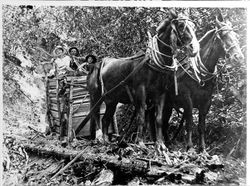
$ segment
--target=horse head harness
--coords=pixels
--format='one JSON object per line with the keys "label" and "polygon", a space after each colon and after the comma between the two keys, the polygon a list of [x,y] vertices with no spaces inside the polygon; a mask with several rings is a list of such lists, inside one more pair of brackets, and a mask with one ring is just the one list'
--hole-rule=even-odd
{"label": "horse head harness", "polygon": [[[157,34],[153,37],[148,33],[150,40],[149,44],[150,52],[151,56],[153,59],[154,64],[149,64],[153,69],[161,72],[166,73],[166,70],[175,71],[176,71],[178,66],[177,65],[176,57],[178,52],[184,48],[186,46],[190,44],[189,42],[187,45],[186,45],[179,48],[175,49],[171,45],[166,43],[159,38]],[[188,24],[188,21],[192,22],[190,21],[192,20],[185,18],[179,18],[177,19],[173,19],[170,24],[171,27],[175,34],[178,41],[183,45],[182,39],[182,36],[178,29],[176,27],[174,23],[175,21],[184,20],[185,22],[184,30],[185,30]],[[158,42],[156,41],[158,41],[165,46],[171,50],[171,54],[169,55],[163,53],[159,51]],[[164,64],[162,57],[163,56],[169,58],[173,61],[171,66],[169,65]],[[174,54],[173,51],[176,51]]]}
{"label": "horse head harness", "polygon": [[[185,20],[184,31],[188,25],[188,21],[192,21],[191,20],[182,18],[177,19],[174,19],[172,20],[170,25],[172,29],[172,30],[175,34],[177,39],[181,44],[182,47],[180,48],[174,49],[174,47],[169,44],[166,43],[159,38],[158,35],[155,35],[152,39],[152,36],[148,32],[150,42],[149,40],[150,56],[154,59],[147,63],[152,69],[163,73],[167,73],[169,70],[174,72],[174,78],[175,90],[175,94],[178,95],[177,77],[176,73],[178,68],[178,63],[180,63],[176,58],[178,52],[191,43],[192,41],[183,47],[182,35],[176,27],[174,23],[174,21]],[[165,46],[165,47],[170,48],[171,54],[169,55],[163,53],[159,51],[158,41]],[[171,59],[172,61],[172,65],[167,65],[162,62],[163,61],[163,56]],[[152,62],[153,62],[153,64],[149,63]],[[175,53],[172,52],[174,51]]]}
{"label": "horse head harness", "polygon": [[[205,85],[205,81],[207,81],[213,78],[219,74],[219,72],[217,72],[217,68],[215,68],[214,72],[209,72],[207,68],[205,66],[203,62],[201,61],[200,56],[198,56],[198,60],[200,61],[199,65],[197,64],[195,65],[200,67],[199,68],[199,69],[195,74],[196,78],[193,78],[192,75],[185,70],[188,75],[192,78],[198,80],[200,84],[200,86],[204,86]],[[211,48],[210,49],[207,56],[209,56],[212,51],[212,47],[210,46],[214,45],[215,40],[218,38],[221,42],[223,45],[223,49],[224,49],[226,54],[224,55],[227,56],[229,53],[229,57],[228,58],[226,57],[226,59],[229,59],[230,57],[229,51],[233,48],[236,47],[236,44],[233,45],[228,48],[226,48],[226,44],[225,43],[220,36],[219,33],[223,31],[227,31],[230,32],[234,30],[227,28],[227,26],[225,26],[221,28],[217,30],[216,30],[209,48]],[[202,79],[198,76],[198,72],[200,74],[202,73],[206,75],[210,75],[210,77],[206,79],[200,80]],[[225,65],[223,65],[222,69],[220,71],[222,70]],[[207,60],[206,58],[205,62]],[[198,69],[197,67],[195,68]],[[195,69],[194,70],[195,72]]]}
{"label": "horse head harness", "polygon": [[231,28],[227,28],[227,26],[224,26],[222,27],[215,32],[216,37],[223,43],[223,47],[225,51],[225,57],[226,59],[230,59],[231,55],[230,54],[230,50],[236,47],[237,47],[237,43],[235,43],[231,46],[228,48],[227,48],[225,43],[221,38],[219,34],[219,32],[225,31],[229,32],[233,32],[233,29]]}

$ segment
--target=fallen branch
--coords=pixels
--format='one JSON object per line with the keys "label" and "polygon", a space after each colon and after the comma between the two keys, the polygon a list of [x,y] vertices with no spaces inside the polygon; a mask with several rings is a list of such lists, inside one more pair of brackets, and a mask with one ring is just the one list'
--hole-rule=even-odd
{"label": "fallen branch", "polygon": [[83,153],[86,152],[87,147],[83,150],[72,160],[64,167],[51,178],[51,180],[58,176],[58,175],[62,173],[71,165],[81,156],[82,156]]}
{"label": "fallen branch", "polygon": [[77,156],[79,157],[75,158],[80,161],[90,161],[97,165],[105,165],[108,169],[116,171],[118,170],[122,172],[128,172],[133,175],[144,175],[149,171],[148,169],[148,165],[146,162],[133,159],[124,158],[120,159],[119,158],[118,156],[114,156],[103,153],[100,153],[96,154],[91,152],[91,150],[85,151],[80,155],[79,156],[79,151],[71,149],[61,148],[58,146],[50,144],[46,144],[41,145],[35,144],[31,144],[30,141],[25,144],[24,145],[25,150],[29,153],[33,154],[37,156],[48,157],[52,157],[62,159],[71,159]]}
{"label": "fallen branch", "polygon": [[28,126],[28,128],[36,132],[36,133],[44,138],[46,138],[44,134],[41,132],[35,129],[30,126]]}
{"label": "fallen branch", "polygon": [[158,161],[150,159],[142,158],[135,158],[138,160],[144,161],[155,165],[160,166],[167,165],[165,164],[164,164]]}

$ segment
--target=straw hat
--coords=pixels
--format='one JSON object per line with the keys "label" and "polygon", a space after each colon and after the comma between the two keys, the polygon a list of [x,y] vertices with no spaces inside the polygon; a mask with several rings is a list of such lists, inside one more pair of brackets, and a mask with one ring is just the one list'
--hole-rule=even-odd
{"label": "straw hat", "polygon": [[[60,56],[65,54],[66,52],[65,48],[61,46],[58,46],[54,49],[53,54],[55,56]],[[56,54],[56,52],[59,48],[60,49],[63,51],[61,55],[60,53],[60,55]]]}

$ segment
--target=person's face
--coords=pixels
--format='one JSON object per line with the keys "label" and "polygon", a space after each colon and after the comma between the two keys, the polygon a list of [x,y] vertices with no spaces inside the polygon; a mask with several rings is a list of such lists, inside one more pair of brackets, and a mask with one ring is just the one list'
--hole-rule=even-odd
{"label": "person's face", "polygon": [[77,54],[77,50],[76,49],[72,49],[70,53],[72,55],[76,56]]}
{"label": "person's face", "polygon": [[88,58],[88,63],[92,63],[93,62],[93,58],[91,57]]}
{"label": "person's face", "polygon": [[60,49],[58,49],[55,51],[56,55],[61,55],[63,52],[63,50],[59,48]]}

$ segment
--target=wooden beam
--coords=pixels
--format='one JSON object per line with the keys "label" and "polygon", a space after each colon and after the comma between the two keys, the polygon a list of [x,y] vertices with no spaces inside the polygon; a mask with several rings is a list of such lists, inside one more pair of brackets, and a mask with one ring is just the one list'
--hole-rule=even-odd
{"label": "wooden beam", "polygon": [[74,81],[74,77],[73,79],[72,77],[71,82],[69,93],[69,109],[68,124],[68,139],[70,143],[73,139],[73,134],[72,130],[73,130],[72,122],[73,118],[72,119],[73,111],[73,100],[72,100],[74,92],[74,86],[73,88]]}

